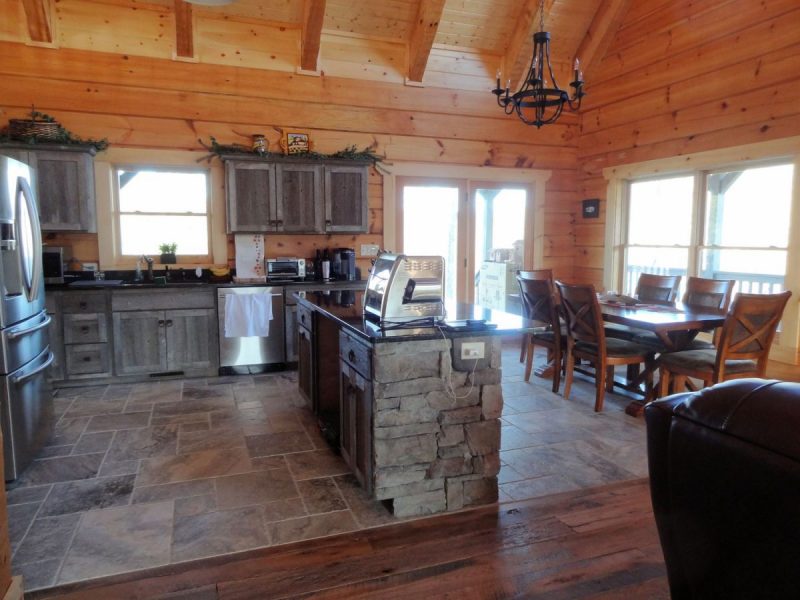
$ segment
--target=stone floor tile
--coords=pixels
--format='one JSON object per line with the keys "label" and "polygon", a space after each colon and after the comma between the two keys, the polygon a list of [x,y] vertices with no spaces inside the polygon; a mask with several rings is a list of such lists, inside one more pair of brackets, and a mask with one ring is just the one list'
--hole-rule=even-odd
{"label": "stone floor tile", "polygon": [[101,453],[36,460],[25,470],[19,480],[20,485],[36,485],[86,479],[94,477],[97,473],[104,457]]}
{"label": "stone floor tile", "polygon": [[245,448],[232,448],[220,450],[211,450],[181,455],[150,458],[143,460],[137,478],[137,486],[151,485],[196,479],[200,479],[247,472],[253,469],[252,464]]}
{"label": "stone floor tile", "polygon": [[340,456],[334,454],[332,450],[314,450],[316,451],[301,452],[287,455],[286,460],[290,470],[295,480],[311,479],[313,478],[346,474],[351,472]]}
{"label": "stone floor tile", "polygon": [[40,562],[56,558],[60,561],[65,555],[70,544],[81,515],[77,514],[41,518],[37,518],[33,523],[23,541],[18,547],[13,559],[14,563],[19,565],[34,562]]}
{"label": "stone floor tile", "polygon": [[108,460],[119,461],[149,458],[160,456],[171,456],[177,454],[178,424],[117,431],[108,455]]}
{"label": "stone floor tile", "polygon": [[39,453],[37,457],[38,459],[52,458],[70,455],[74,448],[74,444],[69,444],[67,445],[45,446]]}
{"label": "stone floor tile", "polygon": [[250,458],[255,470],[266,470],[280,468],[287,468],[285,456],[281,455],[272,455],[274,456]]}
{"label": "stone floor tile", "polygon": [[140,461],[136,459],[119,461],[110,460],[107,456],[102,465],[98,474],[98,477],[103,477],[107,476],[136,474],[138,472]]}
{"label": "stone floor tile", "polygon": [[130,413],[110,415],[100,415],[92,417],[86,429],[87,432],[108,431],[147,427],[150,419],[150,412],[134,412]]}
{"label": "stone floor tile", "polygon": [[104,453],[108,450],[114,435],[114,431],[106,431],[95,433],[84,433],[79,440],[73,447],[72,454]]}
{"label": "stone floor tile", "polygon": [[56,559],[51,559],[38,562],[29,563],[17,566],[16,564],[12,565],[12,574],[19,575],[23,577],[25,592],[29,592],[35,590],[50,587],[55,583],[56,576],[62,562],[61,558]]}
{"label": "stone floor tile", "polygon": [[122,399],[115,400],[87,399],[82,397],[78,397],[64,414],[64,418],[70,418],[101,415],[108,414],[117,414],[122,412],[125,406],[126,400]]}
{"label": "stone floor tile", "polygon": [[213,494],[215,490],[213,479],[200,479],[198,480],[141,487],[135,486],[131,502],[134,504],[148,502],[157,502],[174,499]]}
{"label": "stone floor tile", "polygon": [[23,539],[40,507],[40,502],[35,502],[8,506],[8,534],[12,547],[18,546]]}
{"label": "stone floor tile", "polygon": [[218,385],[208,386],[201,388],[191,388],[183,390],[182,401],[186,402],[191,401],[209,400],[213,401],[222,400],[233,400],[234,396],[233,389],[229,384],[219,384]]}
{"label": "stone floor tile", "polygon": [[235,408],[235,403],[232,396],[218,395],[209,395],[202,397],[197,397],[200,391],[187,397],[190,391],[184,391],[183,397],[180,401],[172,402],[158,403],[153,406],[153,418],[193,415],[207,413],[216,410],[227,408]]}
{"label": "stone floor tile", "polygon": [[50,484],[36,487],[10,487],[7,491],[7,504],[10,505],[44,501],[51,488]]}
{"label": "stone floor tile", "polygon": [[49,442],[50,445],[58,445],[73,444],[77,442],[83,432],[91,417],[79,417],[77,418],[63,418],[58,421],[54,429],[54,433]]}
{"label": "stone floor tile", "polygon": [[332,478],[327,477],[300,481],[297,484],[301,496],[309,514],[332,512],[338,510],[343,510],[348,508],[342,496]]}
{"label": "stone floor tile", "polygon": [[363,527],[372,527],[389,524],[397,523],[398,519],[392,515],[388,508],[382,503],[371,499],[360,485],[354,475],[349,474],[335,477],[335,481],[357,522]]}
{"label": "stone floor tile", "polygon": [[173,526],[173,502],[162,502],[121,507],[87,512],[83,516],[74,540],[66,556],[58,581],[63,583],[162,565],[169,563],[171,534]]}
{"label": "stone floor tile", "polygon": [[513,500],[519,500],[539,497],[579,489],[579,485],[559,475],[546,475],[541,477],[526,479],[519,481],[500,485],[500,491],[509,497]]}
{"label": "stone floor tile", "polygon": [[217,478],[215,482],[217,495],[217,502],[220,508],[231,508],[265,503],[272,501],[299,497],[299,492],[288,469],[273,469],[271,470],[254,472],[238,475],[233,475]]}
{"label": "stone floor tile", "polygon": [[273,545],[293,542],[307,539],[352,531],[358,528],[352,514],[348,509],[335,512],[301,517],[267,524],[267,528]]}
{"label": "stone floor tile", "polygon": [[280,521],[307,515],[304,505],[299,498],[290,498],[285,500],[278,500],[266,503],[262,506],[264,514],[264,518],[265,522],[269,522]]}
{"label": "stone floor tile", "polygon": [[188,423],[184,423],[180,424],[179,433],[186,433],[200,431],[207,431],[210,429],[210,425],[208,421],[197,421],[199,422]]}
{"label": "stone floor tile", "polygon": [[245,437],[241,429],[233,427],[212,429],[212,430],[184,431],[182,426],[181,431],[179,436],[178,453],[183,454],[205,450],[214,450],[239,447],[245,447]]}
{"label": "stone floor tile", "polygon": [[210,512],[175,518],[172,547],[172,562],[176,562],[230,553],[269,545],[269,539],[266,532],[261,507],[250,507]]}
{"label": "stone floor tile", "polygon": [[217,509],[216,497],[213,493],[202,495],[183,498],[177,498],[175,501],[175,518],[179,517],[192,516],[213,511]]}
{"label": "stone floor tile", "polygon": [[294,431],[247,436],[245,439],[248,451],[251,457],[269,456],[273,455],[314,450],[314,447],[304,430],[299,431]]}
{"label": "stone floor tile", "polygon": [[39,516],[53,516],[106,508],[114,506],[127,505],[133,490],[135,474],[110,477],[94,478],[82,481],[55,484],[40,511]]}

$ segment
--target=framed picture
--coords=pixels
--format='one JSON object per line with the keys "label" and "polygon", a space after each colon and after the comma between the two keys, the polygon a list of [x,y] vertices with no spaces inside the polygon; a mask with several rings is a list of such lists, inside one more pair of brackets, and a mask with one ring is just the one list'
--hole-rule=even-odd
{"label": "framed picture", "polygon": [[286,143],[287,154],[300,154],[309,152],[310,148],[309,135],[305,133],[286,133],[287,138]]}
{"label": "framed picture", "polygon": [[583,218],[599,218],[599,199],[594,198],[592,199],[586,199],[582,201],[582,214]]}

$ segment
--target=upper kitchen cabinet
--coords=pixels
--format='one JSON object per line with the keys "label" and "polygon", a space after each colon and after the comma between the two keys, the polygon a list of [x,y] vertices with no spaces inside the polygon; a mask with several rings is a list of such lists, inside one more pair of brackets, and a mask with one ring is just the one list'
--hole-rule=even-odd
{"label": "upper kitchen cabinet", "polygon": [[226,174],[226,193],[229,233],[281,232],[302,234],[337,233],[362,233],[368,231],[368,163],[319,160],[283,159],[266,160],[254,157],[223,156]]}
{"label": "upper kitchen cabinet", "polygon": [[368,209],[368,166],[364,165],[357,166],[345,165],[327,165],[325,171],[325,233],[367,233],[369,224]]}
{"label": "upper kitchen cabinet", "polygon": [[275,165],[263,161],[241,160],[225,160],[227,220],[227,233],[269,232],[275,231],[277,219],[275,204],[276,188]]}
{"label": "upper kitchen cabinet", "polygon": [[26,145],[2,146],[0,151],[26,163],[35,169],[34,178],[37,195],[40,221],[42,231],[70,231],[95,233],[97,229],[94,178],[94,148],[83,146],[53,146],[32,148]]}

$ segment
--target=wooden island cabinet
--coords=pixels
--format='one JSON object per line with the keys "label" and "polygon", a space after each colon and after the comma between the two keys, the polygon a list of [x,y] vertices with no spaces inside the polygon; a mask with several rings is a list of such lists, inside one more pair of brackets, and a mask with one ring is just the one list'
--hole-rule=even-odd
{"label": "wooden island cabinet", "polygon": [[[362,317],[362,291],[339,298],[309,293],[298,299],[298,312],[313,313],[313,334],[309,339],[308,355],[314,360],[314,369],[305,370],[301,351],[300,390],[312,389],[310,404],[323,428],[338,422],[338,432],[324,436],[334,443],[360,483],[373,498],[389,503],[396,517],[431,514],[497,501],[497,475],[499,471],[500,419],[503,402],[500,382],[501,336],[529,331],[532,324],[520,317],[460,304],[457,312],[467,311],[472,319],[484,318],[496,324],[496,328],[468,331],[427,328],[382,330]],[[463,343],[476,343],[485,350],[481,358],[461,359]],[[338,385],[332,385],[331,376],[336,375]],[[338,419],[331,418],[331,411],[338,412]]]}

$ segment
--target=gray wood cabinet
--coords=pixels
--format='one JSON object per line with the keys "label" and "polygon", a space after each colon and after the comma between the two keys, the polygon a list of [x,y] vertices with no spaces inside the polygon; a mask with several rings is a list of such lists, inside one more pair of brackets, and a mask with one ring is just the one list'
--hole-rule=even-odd
{"label": "gray wood cabinet", "polygon": [[114,351],[115,370],[118,375],[131,375],[163,372],[168,370],[166,359],[166,338],[163,329],[165,323],[163,311],[127,311],[113,313]]}
{"label": "gray wood cabinet", "polygon": [[108,326],[108,305],[107,296],[104,291],[87,291],[79,294],[65,293],[59,297],[60,311],[59,344],[64,344],[59,348],[54,350],[55,355],[63,354],[63,368],[62,377],[67,380],[101,378],[109,377],[113,373],[109,349]]}
{"label": "gray wood cabinet", "polygon": [[302,234],[337,233],[367,233],[369,226],[368,199],[368,163],[354,163],[350,161],[303,161],[299,159],[276,159],[268,161],[252,157],[223,157],[226,175],[227,229],[229,233],[281,232]]}
{"label": "gray wood cabinet", "polygon": [[42,231],[74,231],[95,233],[97,229],[94,175],[94,160],[95,150],[91,147],[53,146],[45,146],[32,149],[26,146],[2,146],[2,152],[25,162],[34,168],[34,184],[36,191]]}
{"label": "gray wood cabinet", "polygon": [[372,472],[373,456],[373,398],[371,378],[371,352],[369,348],[342,331],[340,337],[340,445],[341,455],[367,493],[371,495],[373,488]]}
{"label": "gray wood cabinet", "polygon": [[215,309],[193,309],[165,311],[166,343],[166,357],[168,370],[197,371],[207,372],[218,370],[218,349],[216,331],[217,324],[216,313]]}

